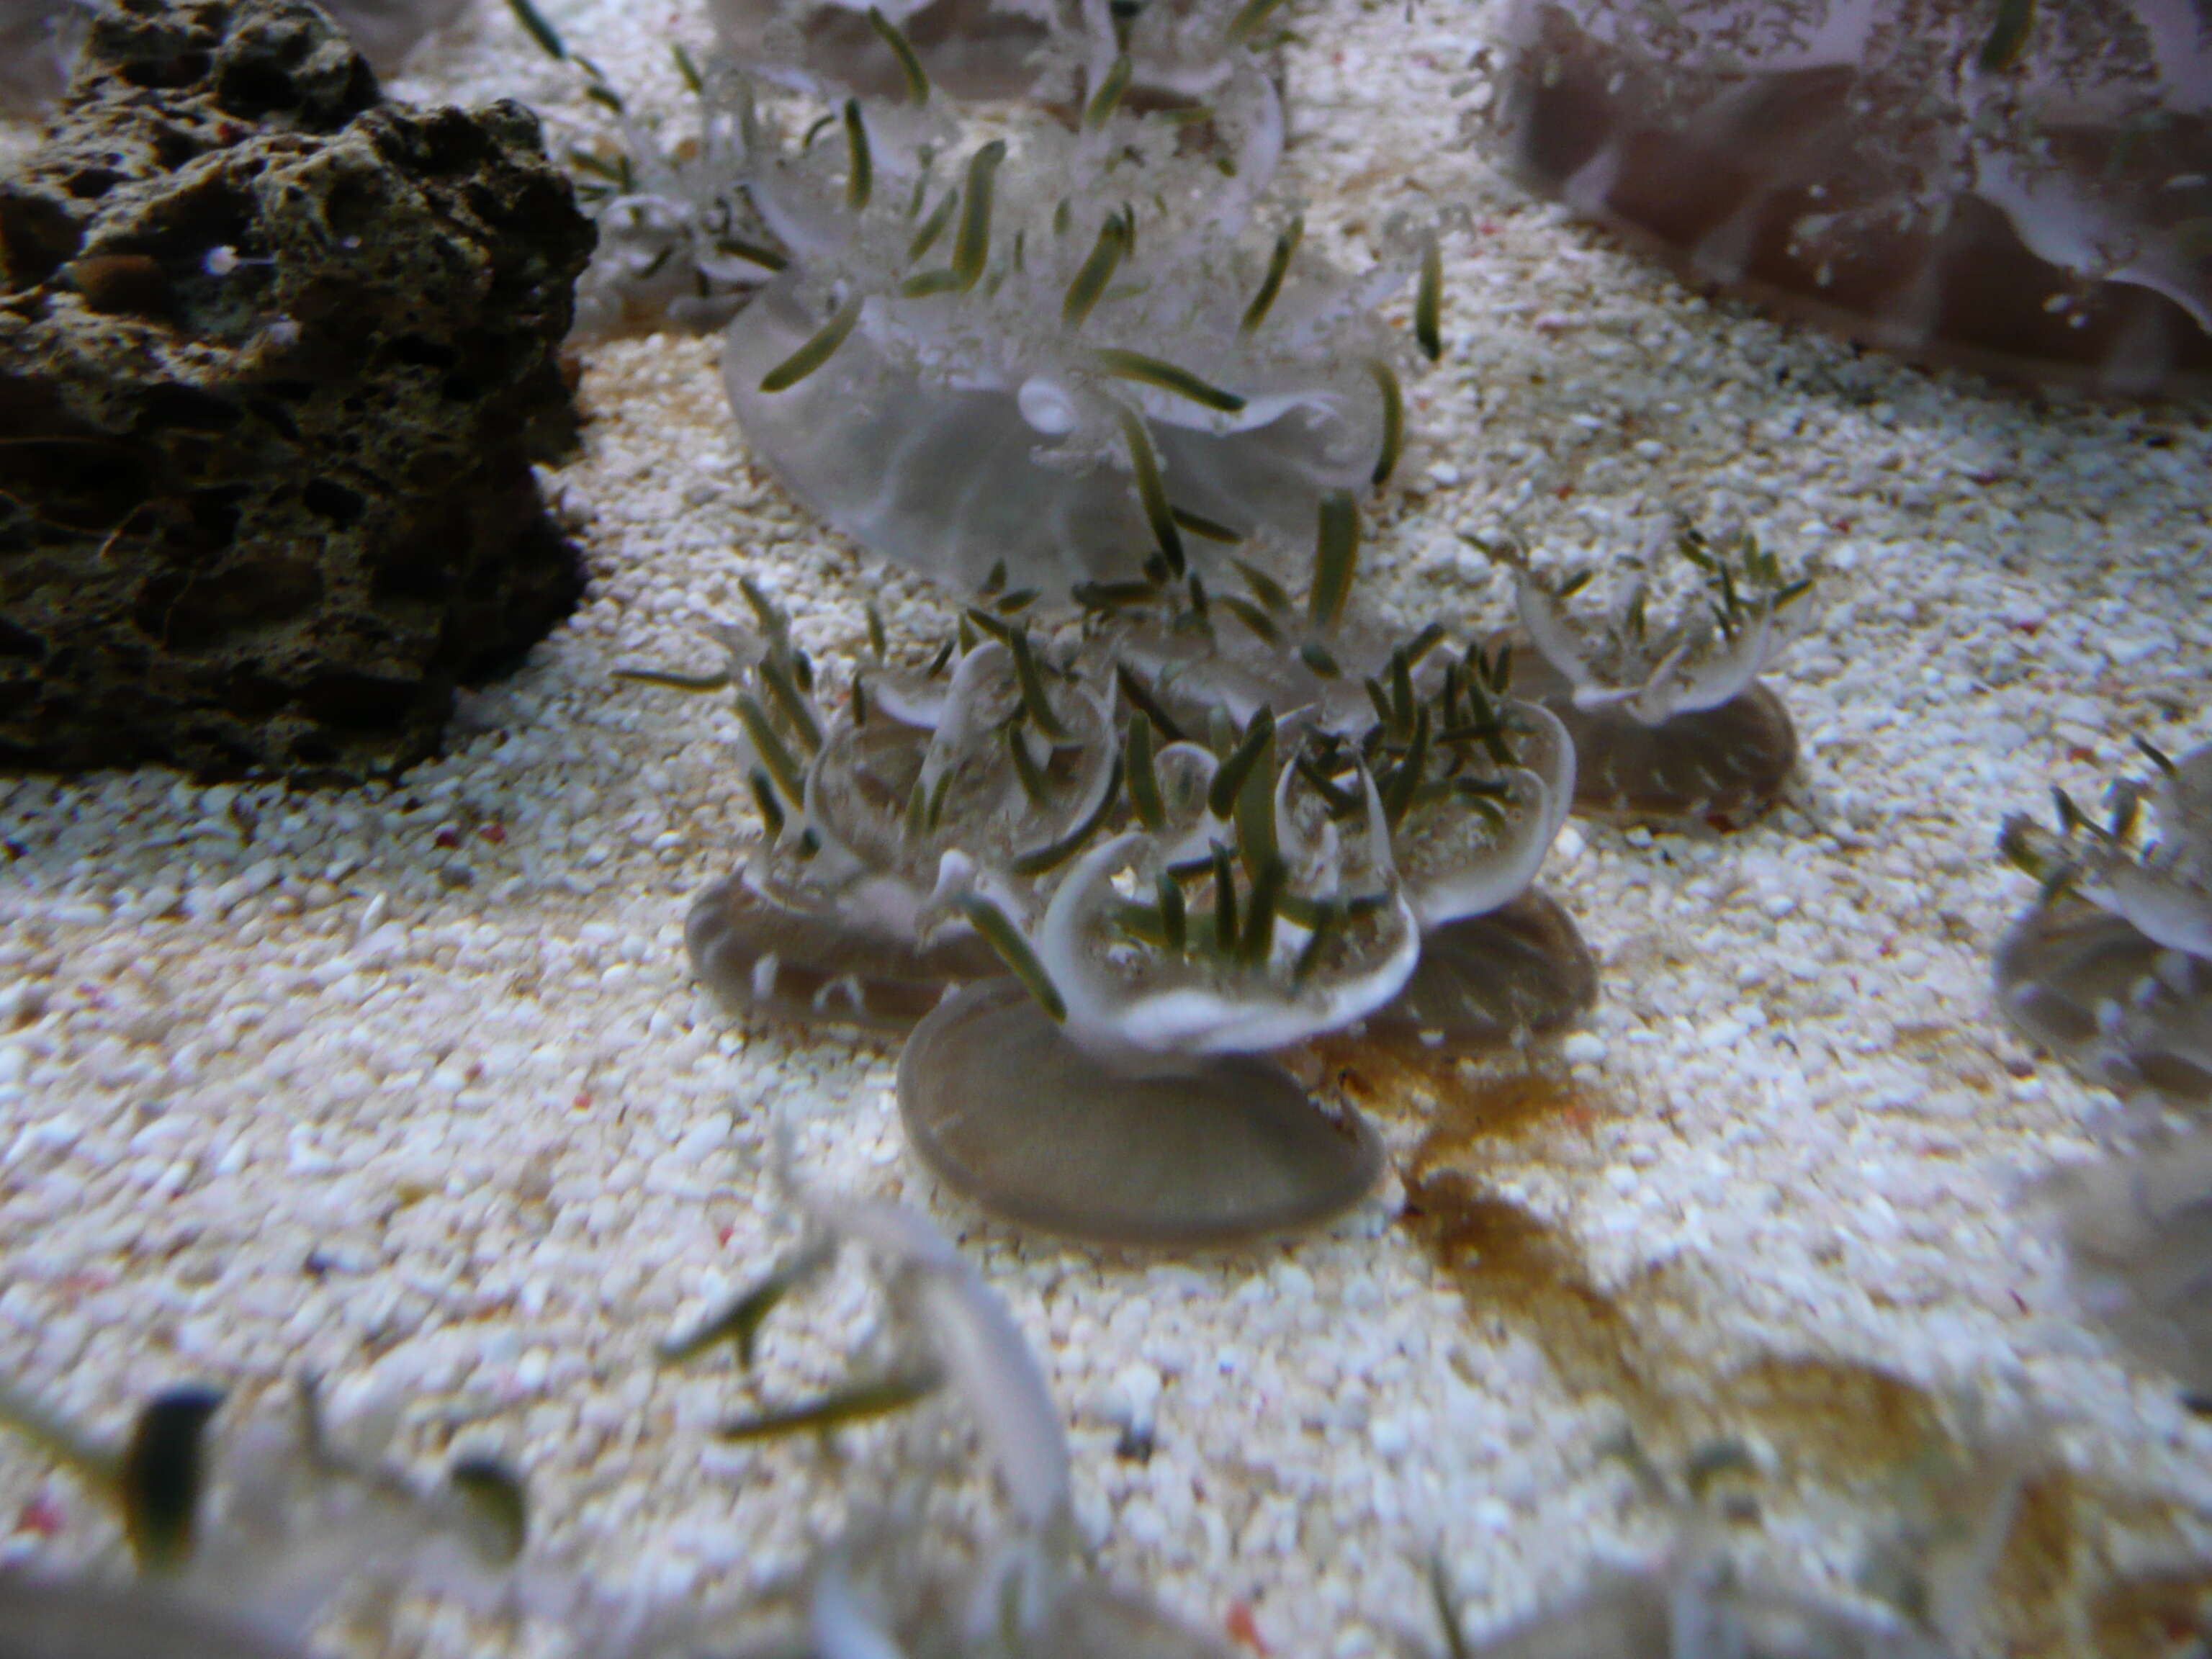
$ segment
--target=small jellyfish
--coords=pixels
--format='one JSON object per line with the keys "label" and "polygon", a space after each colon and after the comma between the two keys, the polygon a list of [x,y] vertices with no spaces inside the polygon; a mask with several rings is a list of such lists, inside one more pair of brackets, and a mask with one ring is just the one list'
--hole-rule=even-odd
{"label": "small jellyfish", "polygon": [[836,716],[816,699],[811,661],[792,645],[784,614],[754,588],[757,630],[726,630],[732,672],[702,684],[714,690],[735,681],[748,781],[770,834],[738,872],[703,892],[687,919],[686,942],[697,977],[738,1012],[904,1030],[952,986],[1006,970],[957,905],[975,866],[1018,871],[1097,821],[1118,787],[1114,738],[1102,698],[1044,672],[1025,627],[978,611],[1003,637],[981,636],[957,655],[951,641],[930,672],[865,672]]}
{"label": "small jellyfish", "polygon": [[2123,1091],[2145,1086],[2178,1104],[2212,1103],[2212,962],[2166,950],[2124,918],[2076,898],[2061,897],[2035,906],[2008,931],[1994,954],[1994,978],[1999,1010],[2031,1042],[2082,1062],[2092,1075]]}
{"label": "small jellyfish", "polygon": [[[1494,694],[1455,660],[1416,682],[1417,653],[1399,650],[1373,690],[1376,717],[1357,736],[1299,727],[1279,755],[1274,716],[1264,706],[1216,751],[1184,740],[1155,749],[1150,720],[1135,711],[1121,760],[1131,826],[1075,858],[1033,922],[1007,931],[1006,951],[1020,979],[963,991],[918,1026],[900,1065],[901,1110],[918,1152],[947,1182],[997,1213],[1054,1231],[1115,1243],[1220,1243],[1319,1221],[1358,1200],[1378,1172],[1374,1134],[1355,1114],[1328,1112],[1267,1054],[1383,1013],[1416,972],[1427,942],[1510,905],[1528,885],[1571,790],[1571,756],[1551,717]],[[1535,1024],[1552,1018],[1535,976],[1524,971],[1503,993],[1461,984],[1423,1008],[1464,1029],[1469,1003],[1488,995],[1493,1020]],[[1579,942],[1540,912],[1526,943],[1566,957],[1544,971],[1573,979]]]}
{"label": "small jellyfish", "polygon": [[1710,546],[1695,531],[1684,530],[1676,546],[1702,580],[1703,591],[1683,596],[1671,623],[1650,615],[1650,585],[1638,574],[1601,616],[1585,621],[1574,617],[1568,602],[1589,584],[1587,575],[1552,588],[1524,568],[1516,590],[1521,629],[1498,642],[1513,647],[1512,690],[1554,714],[1570,735],[1576,759],[1574,805],[1580,811],[1609,818],[1749,818],[1770,805],[1787,783],[1798,754],[1794,725],[1780,700],[1758,678],[1807,618],[1808,580],[1784,581],[1778,562],[1747,537],[1735,548]]}
{"label": "small jellyfish", "polygon": [[1508,694],[1506,660],[1476,650],[1447,665],[1431,696],[1407,695],[1408,675],[1395,657],[1376,722],[1361,742],[1389,824],[1391,858],[1425,935],[1510,903],[1529,886],[1565,818],[1576,793],[1579,757],[1565,722],[1538,702]]}
{"label": "small jellyfish", "polygon": [[[2212,1103],[2212,744],[2173,759],[2145,746],[2157,769],[2154,780],[2115,783],[2106,820],[2094,820],[2059,792],[2056,834],[2018,817],[2007,821],[1999,846],[2005,857],[2042,884],[2038,900],[1998,944],[1993,968],[1999,1008],[2024,1033],[2124,1091],[2145,1090],[2177,1105]],[[2144,805],[2152,806],[2160,833],[2146,843]]]}
{"label": "small jellyfish", "polygon": [[680,46],[673,48],[677,68],[696,100],[700,118],[696,132],[667,144],[640,121],[597,65],[570,52],[562,36],[529,0],[509,0],[536,46],[575,73],[581,91],[615,130],[589,148],[571,147],[566,159],[578,204],[592,221],[599,237],[591,263],[577,281],[570,339],[580,342],[672,329],[702,334],[720,329],[787,261],[751,208],[743,186],[752,117],[750,83],[726,61],[712,61],[702,70]]}
{"label": "small jellyfish", "polygon": [[[1410,975],[1419,953],[1419,921],[1391,861],[1389,829],[1371,779],[1355,763],[1332,757],[1334,774],[1276,757],[1273,719],[1263,709],[1212,777],[1203,820],[1189,828],[1131,829],[1083,854],[1060,883],[1029,936],[1036,965],[1073,1039],[1128,1073],[1198,1055],[1267,1053],[1352,1023],[1391,999]],[[1148,794],[1139,763],[1133,769],[1138,792]]]}
{"label": "small jellyfish", "polygon": [[954,987],[1004,973],[1004,965],[988,943],[966,927],[948,929],[924,944],[894,929],[871,927],[866,905],[849,898],[836,910],[812,900],[802,890],[781,898],[768,884],[774,876],[749,868],[708,888],[695,902],[685,923],[686,944],[696,975],[724,1006],[739,1014],[805,1024],[847,1024],[890,1032],[907,1031]]}
{"label": "small jellyfish", "polygon": [[1196,571],[1170,572],[1158,564],[1147,565],[1143,580],[1079,584],[1072,594],[1098,628],[1097,657],[1113,673],[1121,693],[1168,739],[1206,738],[1222,714],[1242,729],[1261,709],[1294,711],[1304,728],[1346,736],[1366,730],[1375,705],[1366,683],[1394,687],[1400,669],[1435,680],[1433,654],[1445,636],[1438,625],[1407,641],[1352,605],[1360,555],[1359,514],[1354,493],[1337,489],[1323,494],[1314,514],[1315,532],[1306,601],[1299,605],[1271,567],[1280,544],[1271,537],[1255,558],[1233,557],[1213,585]]}

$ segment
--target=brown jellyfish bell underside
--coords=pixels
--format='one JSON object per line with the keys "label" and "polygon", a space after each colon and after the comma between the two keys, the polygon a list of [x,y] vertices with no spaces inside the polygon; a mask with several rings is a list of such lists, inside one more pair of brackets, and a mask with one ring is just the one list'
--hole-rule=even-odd
{"label": "brown jellyfish bell underside", "polygon": [[1778,797],[1795,768],[1798,750],[1793,721],[1778,696],[1756,679],[1735,696],[1711,708],[1676,712],[1657,726],[1645,725],[1619,704],[1585,709],[1576,703],[1573,685],[1521,636],[1513,636],[1513,693],[1547,708],[1567,728],[1577,757],[1573,810],[1584,816],[1616,820],[1717,817],[1740,823],[1758,816]]}
{"label": "brown jellyfish bell underside", "polygon": [[949,988],[1004,973],[1004,966],[989,945],[974,933],[956,932],[920,946],[890,932],[874,931],[827,910],[783,904],[760,891],[742,872],[712,885],[695,902],[685,922],[686,942],[696,975],[725,1007],[739,1015],[771,1017],[805,1024],[846,1025],[902,1033],[936,1006]]}
{"label": "brown jellyfish bell underside", "polygon": [[1517,0],[1502,122],[1509,162],[1528,184],[1653,252],[1680,271],[1905,356],[2022,380],[2125,394],[2203,393],[2212,382],[2212,66],[2201,0],[1702,0],[1678,8],[1640,8],[1627,0]]}
{"label": "brown jellyfish bell underside", "polygon": [[2061,898],[2033,908],[2008,931],[1995,953],[1994,974],[1999,1008],[2027,1039],[2084,1066],[2117,1088],[2146,1087],[2174,1104],[2196,1107],[2212,1102],[2212,965],[2163,947],[2123,918],[2076,898]]}
{"label": "brown jellyfish bell underside", "polygon": [[1419,963],[1399,996],[1366,1020],[1366,1036],[1391,1042],[1410,1042],[1439,1054],[1471,1054],[1553,1034],[1594,1006],[1599,995],[1596,962],[1568,913],[1547,895],[1533,890],[1486,914],[1449,922],[1424,933]]}
{"label": "brown jellyfish bell underside", "polygon": [[1163,1073],[1137,1077],[1117,1073],[1076,1046],[1015,979],[972,985],[951,997],[916,1028],[901,1058],[896,1087],[902,1117],[916,1152],[939,1178],[993,1214],[1054,1233],[1110,1245],[1164,1247],[1224,1245],[1318,1223],[1346,1209],[1370,1190],[1381,1171],[1381,1144],[1372,1127],[1347,1107],[1341,1116],[1326,1113],[1283,1067],[1254,1056],[1193,1058]]}

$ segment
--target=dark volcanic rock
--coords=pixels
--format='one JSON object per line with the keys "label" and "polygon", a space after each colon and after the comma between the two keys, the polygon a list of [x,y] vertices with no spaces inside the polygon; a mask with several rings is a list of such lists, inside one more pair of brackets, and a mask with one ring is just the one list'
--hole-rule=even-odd
{"label": "dark volcanic rock", "polygon": [[547,519],[530,468],[573,441],[574,409],[556,357],[594,235],[520,105],[426,111],[382,103],[370,68],[319,11],[298,0],[120,0],[94,22],[69,104],[21,174],[0,183],[0,764],[73,769],[159,758],[203,771],[347,779],[393,770],[432,751],[457,684],[508,667],[574,602],[578,560]]}

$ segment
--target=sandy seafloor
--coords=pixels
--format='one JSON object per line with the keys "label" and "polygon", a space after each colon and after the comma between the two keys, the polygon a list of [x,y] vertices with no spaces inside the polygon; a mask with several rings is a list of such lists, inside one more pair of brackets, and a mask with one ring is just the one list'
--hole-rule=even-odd
{"label": "sandy seafloor", "polygon": [[[1364,565],[1376,603],[1478,631],[1504,618],[1504,584],[1459,532],[1505,532],[1571,558],[1628,550],[1668,511],[1747,523],[1788,560],[1818,559],[1821,619],[1779,672],[1806,752],[1785,805],[1735,835],[1570,827],[1544,873],[1602,957],[1605,999],[1582,1039],[1544,1058],[1571,1097],[1528,1117],[1375,1059],[1344,1061],[1399,1166],[1370,1200],[1320,1235],[1231,1255],[1153,1259],[1021,1237],[940,1190],[902,1149],[887,1044],[737,1028],[690,982],[679,939],[685,904],[750,836],[725,703],[611,680],[621,665],[706,667],[748,573],[790,605],[802,644],[833,664],[857,650],[867,599],[911,642],[947,613],[919,583],[868,567],[748,463],[704,341],[656,337],[588,351],[585,453],[550,481],[591,561],[585,601],[512,680],[468,699],[446,757],[362,794],[198,784],[167,772],[0,781],[0,1369],[104,1427],[159,1384],[195,1377],[230,1386],[240,1418],[278,1410],[283,1377],[319,1372],[342,1425],[383,1399],[404,1407],[400,1449],[429,1468],[455,1444],[500,1448],[530,1470],[545,1550],[670,1595],[787,1574],[835,1523],[839,1489],[880,1490],[884,1433],[848,1436],[845,1457],[714,1444],[723,1415],[830,1381],[867,1306],[852,1273],[778,1316],[757,1370],[655,1370],[653,1345],[761,1271],[792,1237],[765,1171],[769,1110],[791,1110],[814,1179],[916,1204],[959,1239],[1030,1333],[1072,1425],[1083,1528],[1103,1567],[1213,1630],[1243,1625],[1274,1655],[1389,1653],[1429,1628],[1422,1575],[1439,1553],[1474,1628],[1571,1592],[1595,1562],[1657,1548],[1670,1528],[1603,1444],[1628,1424],[1663,1464],[1733,1434],[1759,1460],[1768,1558],[1838,1584],[1966,1424],[2038,1419],[2048,1460],[1998,1583],[2012,1652],[2157,1652],[2117,1584],[2212,1555],[2212,1427],[2075,1318],[2034,1181],[2088,1154],[2112,1098],[2030,1052],[1992,1019],[1987,955],[2030,887],[1991,856],[2000,817],[2129,768],[2137,734],[2172,750],[2212,738],[2212,416],[2197,408],[2054,403],[1892,363],[1728,303],[1711,303],[1504,182],[1458,137],[1480,9],[1298,3],[1284,199],[1307,204],[1310,243],[1356,268],[1389,212],[1472,205],[1448,258],[1447,361],[1410,391],[1411,445]],[[707,43],[699,9],[662,0],[546,0],[545,10],[648,112],[681,112],[666,39]],[[395,84],[408,96],[520,95],[589,127],[572,85],[489,6]],[[0,1450],[0,1559],[112,1550],[84,1491],[15,1448]],[[1407,1203],[1415,1180],[1478,1200],[1449,1272]],[[394,1652],[466,1645],[435,1618],[393,1639]]]}

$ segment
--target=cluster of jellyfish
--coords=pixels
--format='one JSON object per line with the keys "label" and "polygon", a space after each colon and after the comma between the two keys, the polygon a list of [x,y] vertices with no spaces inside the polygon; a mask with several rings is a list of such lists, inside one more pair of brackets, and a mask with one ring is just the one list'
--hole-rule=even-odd
{"label": "cluster of jellyfish", "polygon": [[746,1015],[904,1032],[899,1103],[913,1146],[947,1183],[1006,1218],[1066,1235],[1122,1244],[1218,1244],[1327,1218],[1363,1196],[1380,1173],[1379,1142],[1352,1108],[1323,1104],[1282,1057],[1328,1034],[1354,1030],[1467,1055],[1559,1031],[1594,1002],[1595,967],[1570,916],[1533,884],[1571,810],[1644,817],[1752,811],[1785,781],[1794,749],[1787,713],[1757,678],[1806,607],[1805,589],[1755,544],[1680,544],[1697,604],[1650,605],[1649,586],[1579,610],[1585,583],[1521,578],[1521,626],[1455,641],[1438,624],[1400,639],[1356,609],[1358,515],[1348,494],[1329,491],[1318,505],[1305,577],[1229,560],[1211,587],[1178,540],[1144,561],[1152,574],[1077,585],[1075,617],[1041,627],[1036,594],[987,579],[951,638],[909,665],[876,660],[853,668],[837,708],[772,603],[755,591],[756,625],[727,634],[747,781],[768,831],[739,871],[697,900],[686,933],[700,980]]}
{"label": "cluster of jellyfish", "polygon": [[[1285,139],[1267,1],[716,0],[721,58],[694,67],[697,131],[664,145],[583,60],[569,59],[619,125],[610,147],[574,158],[602,246],[578,294],[581,337],[672,325],[723,331],[723,378],[749,447],[795,498],[866,551],[939,581],[963,604],[952,636],[817,665],[767,592],[724,638],[757,840],[691,909],[685,936],[698,979],[745,1018],[865,1028],[902,1038],[897,1104],[915,1152],[949,1188],[1021,1226],[1123,1246],[1216,1246],[1319,1223],[1359,1202],[1381,1174],[1380,1140],[1352,1105],[1314,1086],[1309,1044],[1347,1031],[1462,1056],[1542,1040],[1572,1025],[1598,996],[1593,956],[1537,878],[1565,818],[1744,822],[1782,794],[1796,758],[1790,717],[1762,675],[1814,612],[1807,580],[1747,536],[1681,532],[1623,573],[1563,572],[1510,549],[1514,614],[1488,625],[1396,632],[1360,603],[1361,500],[1389,482],[1405,442],[1403,379],[1439,355],[1437,226],[1390,225],[1373,269],[1343,272],[1262,207]],[[1483,118],[1525,178],[1707,280],[1770,299],[1902,352],[2112,390],[2192,386],[2212,368],[2207,150],[2212,46],[2188,3],[1519,0],[1504,9],[1503,95]],[[334,1617],[427,1591],[487,1615],[543,1620],[591,1659],[686,1654],[1206,1658],[1223,1648],[1090,1572],[1075,1542],[1061,1419],[1006,1308],[947,1240],[911,1212],[811,1188],[784,1169],[803,1234],[786,1265],[666,1352],[671,1364],[735,1347],[844,1247],[868,1256],[890,1317],[848,1386],[723,1428],[729,1438],[817,1431],[949,1401],[981,1443],[998,1500],[988,1519],[949,1501],[954,1471],[916,1449],[802,1573],[725,1607],[659,1604],[528,1553],[521,1480],[483,1458],[424,1489],[326,1430],[313,1406],[210,1458],[211,1395],[163,1395],[122,1445],[97,1444],[11,1392],[0,1410],[116,1499],[139,1578],[0,1577],[0,1651],[12,1659],[305,1655]],[[2003,848],[2040,890],[1996,956],[1998,1005],[2016,1026],[2131,1100],[2112,1158],[2070,1182],[2068,1229],[2083,1300],[2133,1351],[2203,1396],[2212,1378],[2212,746],[2152,763],[2097,819],[2062,799],[2057,830],[2008,825]],[[1896,1611],[1735,1571],[1711,1519],[1681,1497],[1675,1547],[1480,1646],[1487,1656],[1944,1655],[1976,1650],[1972,1614],[2027,1465],[2002,1456],[1962,1569]],[[26,4],[8,15],[9,97],[46,96],[66,62],[74,6]],[[384,63],[454,8],[357,3],[337,9]],[[1411,288],[1412,340],[1379,314]],[[567,59],[559,34],[517,0],[538,43]],[[1438,1590],[1449,1651],[1474,1652]]]}
{"label": "cluster of jellyfish", "polygon": [[[799,501],[866,551],[927,576],[966,601],[954,638],[817,672],[767,594],[726,638],[744,743],[740,768],[766,833],[741,869],[697,902],[686,933],[699,978],[746,1016],[874,1027],[905,1036],[898,1093],[912,1144],[946,1183],[1010,1220],[1121,1244],[1215,1245],[1326,1219],[1362,1198],[1381,1173],[1374,1130],[1301,1080],[1297,1051],[1332,1032],[1407,1036],[1450,1054],[1525,1042],[1565,1028],[1595,999],[1595,966],[1569,916],[1533,883],[1570,810],[1656,818],[1751,817],[1784,788],[1796,751],[1788,714],[1757,678],[1813,608],[1778,560],[1749,538],[1683,535],[1636,575],[1601,583],[1540,571],[1516,550],[1518,621],[1455,639],[1441,624],[1399,638],[1358,603],[1361,500],[1389,482],[1405,441],[1404,379],[1441,354],[1439,228],[1389,224],[1372,268],[1345,273],[1305,244],[1300,221],[1260,222],[1285,131],[1264,30],[1269,4],[981,9],[967,29],[823,4],[719,9],[724,45],[745,60],[690,70],[705,126],[678,161],[635,134],[599,197],[603,279],[592,313],[614,326],[647,283],[677,282],[688,320],[721,321],[724,382],[750,451]],[[800,87],[821,117],[779,140],[770,85]],[[1024,102],[976,139],[958,94]],[[1411,289],[1411,337],[1379,313]]]}

